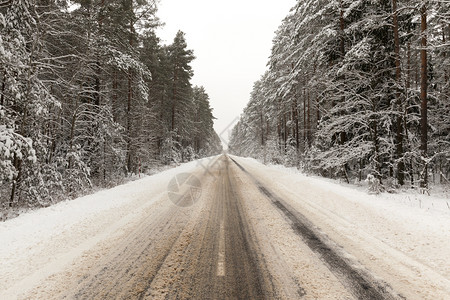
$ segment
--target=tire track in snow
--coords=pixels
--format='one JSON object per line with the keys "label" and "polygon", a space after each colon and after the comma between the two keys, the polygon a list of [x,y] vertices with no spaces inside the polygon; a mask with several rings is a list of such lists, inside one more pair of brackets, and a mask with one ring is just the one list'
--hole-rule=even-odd
{"label": "tire track in snow", "polygon": [[353,263],[338,253],[338,252],[328,245],[324,236],[314,229],[314,225],[303,215],[294,209],[282,199],[270,191],[241,165],[236,161],[230,157],[230,158],[242,171],[248,175],[257,186],[260,192],[270,200],[274,206],[282,212],[292,228],[297,233],[313,252],[317,253],[330,270],[338,276],[342,280],[344,285],[350,290],[353,295],[359,299],[402,299],[405,298],[392,292],[390,286],[386,283],[377,281],[367,272],[354,266]]}
{"label": "tire track in snow", "polygon": [[277,299],[269,272],[257,253],[260,247],[254,239],[242,201],[236,192],[237,186],[235,175],[228,167],[233,163],[222,157],[223,163],[210,170],[212,176],[200,176],[204,190],[200,199],[194,205],[186,207],[175,206],[166,199],[161,202],[161,207],[153,211],[150,207],[145,211],[138,214],[135,223],[112,239],[107,239],[87,252],[69,269],[57,274],[49,287],[42,286],[28,299],[213,299]]}

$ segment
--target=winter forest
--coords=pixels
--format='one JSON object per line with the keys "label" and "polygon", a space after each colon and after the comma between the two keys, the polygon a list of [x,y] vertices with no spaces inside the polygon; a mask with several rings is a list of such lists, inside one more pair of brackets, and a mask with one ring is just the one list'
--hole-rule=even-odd
{"label": "winter forest", "polygon": [[397,0],[347,1],[299,0],[280,25],[273,42],[272,52],[268,62],[268,70],[254,86],[250,101],[232,132],[230,151],[237,155],[250,156],[272,163],[280,163],[301,168],[304,172],[353,182],[369,179],[378,190],[392,190],[403,186],[417,188],[419,192],[429,193],[430,183],[450,184],[450,1],[446,0]]}
{"label": "winter forest", "polygon": [[183,32],[179,31],[170,45],[162,45],[154,30],[160,23],[155,15],[157,9],[155,1],[138,0],[108,1],[104,0],[0,0],[0,189],[1,209],[46,206],[60,200],[76,196],[94,187],[105,187],[120,183],[123,179],[159,166],[174,164],[218,153],[222,150],[221,141],[213,129],[213,117],[208,95],[203,87],[191,86],[193,71],[190,64],[195,57],[193,51],[188,48]]}

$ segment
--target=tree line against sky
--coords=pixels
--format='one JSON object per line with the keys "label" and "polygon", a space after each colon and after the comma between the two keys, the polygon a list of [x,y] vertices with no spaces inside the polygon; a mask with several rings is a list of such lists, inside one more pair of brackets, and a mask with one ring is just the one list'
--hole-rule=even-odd
{"label": "tree line against sky", "polygon": [[266,161],[301,167],[305,171],[333,178],[341,178],[348,182],[354,179],[363,180],[370,174],[387,188],[407,185],[427,190],[430,177],[436,182],[449,183],[450,167],[450,1],[396,0],[356,1],[299,0],[283,21],[275,35],[267,72],[254,85],[250,100],[232,134],[230,148],[235,154],[257,157]]}
{"label": "tree line against sky", "polygon": [[109,186],[132,174],[144,172],[158,165],[180,163],[221,151],[221,143],[213,128],[214,119],[205,88],[191,86],[193,71],[190,64],[194,58],[193,50],[189,50],[183,32],[179,31],[170,45],[162,45],[154,30],[160,25],[155,15],[157,8],[153,1],[139,0],[108,1],[104,0],[31,0],[12,1],[4,0],[0,2],[0,196],[3,206],[45,206],[66,197],[74,196],[93,186]]}

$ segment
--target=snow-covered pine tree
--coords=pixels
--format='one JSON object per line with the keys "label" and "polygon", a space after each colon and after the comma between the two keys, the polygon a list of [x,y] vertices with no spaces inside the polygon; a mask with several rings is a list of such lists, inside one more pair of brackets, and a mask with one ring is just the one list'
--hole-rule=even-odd
{"label": "snow-covered pine tree", "polygon": [[36,1],[25,0],[9,3],[3,10],[2,39],[7,47],[3,53],[7,53],[3,74],[2,99],[3,110],[9,115],[10,122],[5,126],[12,126],[5,132],[11,132],[18,142],[22,137],[26,138],[27,144],[32,145],[37,156],[20,156],[16,149],[13,159],[14,175],[11,181],[10,203],[17,202],[24,204],[29,200],[45,205],[52,201],[52,194],[54,187],[61,188],[60,175],[55,168],[47,165],[45,158],[48,141],[44,133],[45,127],[48,122],[48,112],[54,107],[59,105],[40,76],[47,65],[45,55],[43,51],[43,42],[40,29],[39,15],[36,9]]}
{"label": "snow-covered pine tree", "polygon": [[[185,35],[182,31],[178,31],[172,44],[167,47],[169,61],[170,75],[169,79],[168,108],[170,111],[170,118],[169,122],[171,135],[182,148],[190,147],[192,142],[190,132],[195,130],[192,117],[194,113],[194,107],[192,86],[190,80],[194,74],[190,64],[195,57],[192,50],[188,50]],[[184,162],[183,152],[180,148],[180,154]]]}
{"label": "snow-covered pine tree", "polygon": [[[2,2],[0,10],[0,194],[2,205],[33,206],[47,205],[62,198],[82,192],[91,185],[112,185],[129,172],[133,173],[163,162],[161,157],[173,152],[163,150],[162,136],[174,136],[175,142],[170,144],[180,157],[185,153],[185,159],[192,159],[199,154],[192,151],[194,144],[193,137],[186,133],[193,130],[195,114],[189,76],[177,83],[181,89],[188,87],[182,99],[186,103],[178,108],[179,134],[171,131],[170,117],[166,115],[171,104],[171,90],[173,86],[174,56],[169,46],[161,46],[153,30],[158,23],[155,17],[156,6],[154,1],[129,0],[123,1],[89,0],[60,1],[36,0],[22,0]],[[219,152],[220,140],[212,130],[212,116],[205,114],[203,121],[209,125],[200,133],[205,153]],[[181,64],[181,68],[189,74],[193,71]],[[150,75],[153,71],[157,74],[153,80]]]}
{"label": "snow-covered pine tree", "polygon": [[[285,157],[289,139],[295,141],[300,152],[300,165],[319,174],[332,177],[344,177],[349,183],[351,176],[362,180],[369,174],[375,176],[382,184],[392,186],[409,181],[414,188],[421,181],[423,186],[428,178],[426,171],[430,168],[443,179],[448,177],[448,126],[448,46],[449,35],[447,3],[434,1],[406,1],[398,0],[352,1],[344,0],[328,1],[299,1],[284,20],[276,34],[267,72],[254,88],[240,121],[232,131],[232,149],[238,154],[260,157],[254,150],[261,146],[261,141],[251,138],[250,132],[257,132],[261,126],[257,121],[258,110],[263,112],[263,118],[267,125],[265,130],[266,142],[276,137],[273,149],[278,147],[281,157]],[[420,30],[424,4],[428,12],[427,30]],[[420,52],[427,55],[427,63],[421,63]],[[427,97],[421,96],[425,82],[427,86]],[[263,98],[255,103],[255,95]],[[422,46],[426,35],[427,47]],[[427,107],[419,108],[422,101]],[[426,144],[427,152],[420,149]],[[291,164],[289,157],[284,163]]]}

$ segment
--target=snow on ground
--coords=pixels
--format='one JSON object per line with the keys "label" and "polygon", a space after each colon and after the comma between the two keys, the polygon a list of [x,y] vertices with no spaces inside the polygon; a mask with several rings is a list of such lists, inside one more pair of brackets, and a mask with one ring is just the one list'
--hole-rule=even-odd
{"label": "snow on ground", "polygon": [[136,219],[143,209],[153,205],[168,205],[166,189],[169,182],[176,174],[192,171],[202,165],[206,167],[212,161],[211,157],[205,159],[184,164],[178,167],[122,185],[74,200],[62,202],[50,207],[40,209],[23,214],[16,218],[0,223],[0,299],[10,299],[36,285],[41,280],[63,269],[86,250],[90,249],[94,245],[119,231]]}
{"label": "snow on ground", "polygon": [[260,181],[285,200],[309,219],[327,236],[345,251],[347,255],[378,274],[381,279],[385,279],[402,292],[409,299],[450,299],[450,210],[447,206],[449,199],[407,193],[371,195],[354,187],[345,186],[322,178],[306,176],[298,171],[280,166],[265,166],[253,159],[247,158],[237,158],[238,162]]}
{"label": "snow on ground", "polygon": [[[272,282],[280,289],[281,299],[297,299],[301,296],[303,300],[325,299],[342,300],[355,299],[341,282],[339,277],[332,273],[314,252],[299,237],[285,219],[283,214],[278,212],[271,202],[265,197],[261,193],[250,177],[240,171],[235,165],[235,170],[238,177],[237,181],[242,184],[238,191],[253,229],[252,236],[256,237],[262,256],[260,260],[265,262],[269,270]],[[278,179],[272,178],[273,182]]]}
{"label": "snow on ground", "polygon": [[[138,180],[144,177],[156,174],[174,167],[174,165],[170,165],[166,166],[158,166],[154,168],[148,170],[143,174],[133,174],[125,178],[117,179],[111,182],[109,182],[106,188],[111,188],[119,185],[123,185],[132,181]],[[30,207],[12,207],[12,208],[0,206],[0,222],[15,218],[20,215],[25,213],[29,213],[40,208]],[[81,191],[77,191],[77,197],[72,196],[65,199],[65,201],[70,201],[75,199],[73,198],[79,198],[93,194],[98,192],[103,189],[99,187],[94,187],[86,190]],[[54,205],[63,201],[59,201],[53,204]],[[0,193],[6,195],[8,192]],[[3,205],[7,205],[4,202]],[[59,200],[64,200],[63,198]]]}
{"label": "snow on ground", "polygon": [[[344,253],[372,272],[382,280],[387,281],[409,299],[450,299],[450,210],[447,206],[449,199],[407,193],[371,195],[354,187],[345,186],[322,178],[306,176],[293,169],[276,166],[265,166],[252,159],[236,158],[240,163],[260,181],[312,221],[320,230],[340,247]],[[198,160],[170,170],[91,195],[27,213],[0,224],[0,299],[12,299],[39,284],[44,279],[69,267],[71,263],[94,245],[118,235],[125,228],[129,228],[142,217],[144,210],[157,212],[172,204],[167,199],[166,186],[175,175],[201,168]],[[272,206],[263,204],[264,199],[256,192],[248,197],[246,206],[253,207],[253,221],[260,224],[261,240],[271,242],[275,233],[277,238],[270,253],[275,256],[286,258],[285,267],[297,265],[294,271],[296,280],[301,283],[327,282],[331,278],[305,278],[305,268],[319,271],[320,267],[311,259],[290,259],[299,253],[309,252],[295,238],[283,219],[275,214]],[[214,162],[210,157],[199,162],[204,168]],[[279,269],[280,280],[284,281],[283,270]],[[316,296],[320,298],[320,289]]]}

